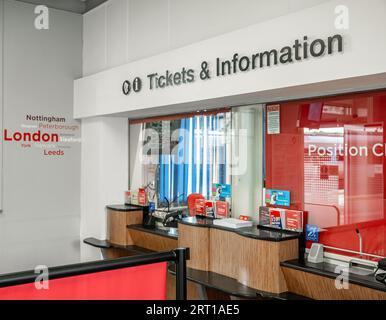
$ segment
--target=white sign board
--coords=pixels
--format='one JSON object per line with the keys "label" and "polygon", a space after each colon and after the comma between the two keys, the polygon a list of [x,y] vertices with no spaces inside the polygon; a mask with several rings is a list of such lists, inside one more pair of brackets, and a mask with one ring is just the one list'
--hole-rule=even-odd
{"label": "white sign board", "polygon": [[279,134],[280,132],[280,105],[269,105],[266,107],[267,111],[267,133],[270,134]]}

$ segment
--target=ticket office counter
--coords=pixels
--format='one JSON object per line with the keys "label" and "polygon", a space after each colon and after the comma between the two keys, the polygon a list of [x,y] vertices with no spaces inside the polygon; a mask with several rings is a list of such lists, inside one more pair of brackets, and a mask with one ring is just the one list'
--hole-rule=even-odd
{"label": "ticket office counter", "polygon": [[[248,156],[245,160],[245,174],[241,176],[224,170],[224,164],[231,163],[225,151],[231,145],[223,145],[219,148],[199,148],[202,152],[190,156],[205,159],[212,155],[219,155],[227,161],[218,164],[212,159],[208,162],[216,164],[216,178],[205,179],[201,172],[202,164],[188,167],[193,161],[173,166],[174,174],[179,179],[170,179],[169,172],[172,168],[169,155],[161,156],[159,165],[145,165],[135,158],[129,165],[134,174],[140,172],[146,178],[138,184],[145,186],[161,181],[152,194],[159,200],[158,207],[170,206],[161,199],[180,199],[181,194],[206,190],[205,198],[209,199],[212,183],[225,182],[232,185],[231,212],[256,213],[256,206],[261,203],[262,187],[273,190],[285,190],[290,192],[290,209],[308,212],[308,224],[318,227],[318,242],[324,245],[327,254],[335,254],[347,260],[354,258],[383,258],[386,248],[384,202],[386,198],[384,148],[377,149],[373,146],[385,145],[384,125],[386,118],[386,91],[358,93],[307,100],[284,102],[274,107],[279,110],[280,130],[273,135],[263,128],[268,122],[268,105],[245,106],[192,116],[181,115],[163,122],[159,119],[130,125],[130,137],[138,137],[147,129],[163,128],[199,132],[200,136],[190,135],[187,145],[197,145],[213,132],[224,141],[230,141],[227,128],[246,129]],[[179,225],[179,236],[169,236],[165,231],[141,229],[142,211],[135,208],[110,207],[108,216],[109,226],[109,241],[114,244],[149,250],[173,249],[177,246],[187,246],[191,248],[191,259],[188,264],[192,273],[190,279],[224,290],[224,286],[218,285],[231,279],[235,281],[237,290],[252,289],[255,296],[257,291],[279,295],[288,292],[315,299],[385,299],[385,284],[376,281],[372,275],[362,276],[349,273],[348,278],[349,288],[340,289],[335,281],[339,275],[337,265],[326,263],[315,265],[307,264],[301,259],[304,255],[298,253],[301,246],[299,239],[275,237],[283,232],[274,231],[267,238],[260,229],[256,236],[256,229],[243,232],[218,228],[203,220],[197,221],[184,220]],[[368,157],[346,153],[345,144],[356,148],[368,150]],[[133,142],[131,154],[141,154],[138,145]],[[187,168],[192,174],[178,176]],[[197,188],[188,192],[184,189],[189,185]],[[218,280],[217,275],[225,277]]]}
{"label": "ticket office counter", "polygon": [[[142,226],[142,207],[121,205],[117,206],[107,206],[108,238],[105,242],[92,239],[85,239],[86,243],[101,248],[107,258],[138,254],[145,252],[173,250],[178,247],[190,247],[190,259],[187,264],[188,268],[188,299],[190,299],[308,299],[386,299],[386,286],[370,276],[349,275],[349,289],[338,289],[335,284],[338,275],[333,265],[327,263],[317,264],[310,264],[301,259],[302,234],[292,232],[271,230],[255,227],[234,230],[213,225],[212,219],[189,217],[179,222],[178,235],[171,235],[165,230],[147,229]],[[167,298],[174,299],[174,270],[170,268],[167,277],[168,291]]]}

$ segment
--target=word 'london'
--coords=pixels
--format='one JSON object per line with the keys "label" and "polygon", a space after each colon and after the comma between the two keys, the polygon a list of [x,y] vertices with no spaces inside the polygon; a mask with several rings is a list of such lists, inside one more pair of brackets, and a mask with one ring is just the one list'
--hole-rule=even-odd
{"label": "word 'london'", "polygon": [[[274,49],[256,53],[249,56],[245,55],[241,56],[236,52],[230,60],[224,60],[216,57],[215,72],[216,77],[224,76],[236,73],[240,71],[245,72],[266,67],[270,67],[274,65],[291,63],[304,60],[310,57],[318,58],[326,54],[330,55],[334,53],[343,51],[343,37],[339,34],[327,38],[327,40],[320,39],[316,39],[309,43],[308,36],[304,36],[302,40],[296,39],[292,45],[284,46],[280,50]],[[157,73],[148,74],[149,86],[150,90],[194,82],[196,76],[195,71],[184,67],[180,72],[172,72],[168,69],[161,76]],[[200,72],[205,72],[206,76],[201,80],[210,79],[210,71],[204,68]],[[204,60],[205,66],[209,66]]]}

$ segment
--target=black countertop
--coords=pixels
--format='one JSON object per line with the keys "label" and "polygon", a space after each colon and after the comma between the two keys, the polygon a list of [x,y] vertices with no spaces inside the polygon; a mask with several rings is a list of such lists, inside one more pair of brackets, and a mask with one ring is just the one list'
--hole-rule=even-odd
{"label": "black countertop", "polygon": [[178,235],[176,234],[170,234],[167,230],[163,230],[155,228],[153,229],[145,228],[140,224],[136,224],[134,225],[127,225],[127,228],[130,229],[153,234],[169,238],[177,240],[178,239]]}
{"label": "black countertop", "polygon": [[242,236],[255,239],[276,242],[297,239],[301,237],[301,233],[283,230],[275,230],[264,227],[259,226],[255,226],[235,229],[218,226],[213,224],[213,219],[208,218],[194,217],[186,217],[179,221],[179,223],[193,226],[210,228],[214,228],[227,231],[234,232]]}
{"label": "black countertop", "polygon": [[[339,273],[335,271],[338,265],[329,263],[312,263],[305,261],[293,260],[289,260],[291,261],[282,262],[281,266],[301,271],[306,272],[325,277],[336,279]],[[355,284],[377,290],[381,291],[386,292],[386,285],[376,280],[373,275],[360,275],[349,272],[349,283]]]}
{"label": "black countertop", "polygon": [[106,205],[106,208],[111,210],[125,212],[134,211],[138,211],[143,209],[144,208],[143,206],[129,205],[124,204],[122,205]]}
{"label": "black countertop", "polygon": [[83,241],[84,243],[97,248],[104,249],[108,249],[113,248],[125,250],[128,252],[127,255],[128,256],[137,254],[152,253],[155,251],[134,245],[120,245],[114,244],[112,243],[107,240],[101,240],[91,237],[88,238],[85,238]]}

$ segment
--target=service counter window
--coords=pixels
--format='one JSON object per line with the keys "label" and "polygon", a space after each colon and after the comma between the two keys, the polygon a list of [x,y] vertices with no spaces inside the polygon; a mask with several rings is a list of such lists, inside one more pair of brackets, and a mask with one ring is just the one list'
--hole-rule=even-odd
{"label": "service counter window", "polygon": [[275,134],[266,134],[266,187],[272,189],[289,190],[291,194],[291,208],[308,211],[308,224],[319,227],[318,241],[326,246],[326,251],[343,255],[373,259],[384,257],[386,253],[385,168],[385,138],[384,127],[386,120],[386,91],[375,93],[355,94],[338,97],[280,104],[280,132]]}
{"label": "service counter window", "polygon": [[230,134],[231,114],[227,109],[219,111],[180,115],[148,119],[132,123],[130,127],[131,153],[137,153],[135,161],[131,163],[132,178],[131,185],[145,186],[149,194],[149,200],[155,202],[157,207],[165,207],[169,205],[175,207],[186,206],[190,194],[199,194],[210,200],[213,184],[231,184],[230,170],[227,165],[230,152]]}
{"label": "service counter window", "polygon": [[201,197],[207,201],[206,206],[213,206],[213,211],[223,212],[221,217],[245,215],[257,220],[258,209],[262,201],[263,176],[262,172],[263,154],[263,105],[258,105],[189,114],[175,115],[134,121],[130,121],[130,182],[131,188],[145,188],[149,197],[149,201],[154,202],[157,208],[193,206],[191,200],[197,200],[194,196]]}

